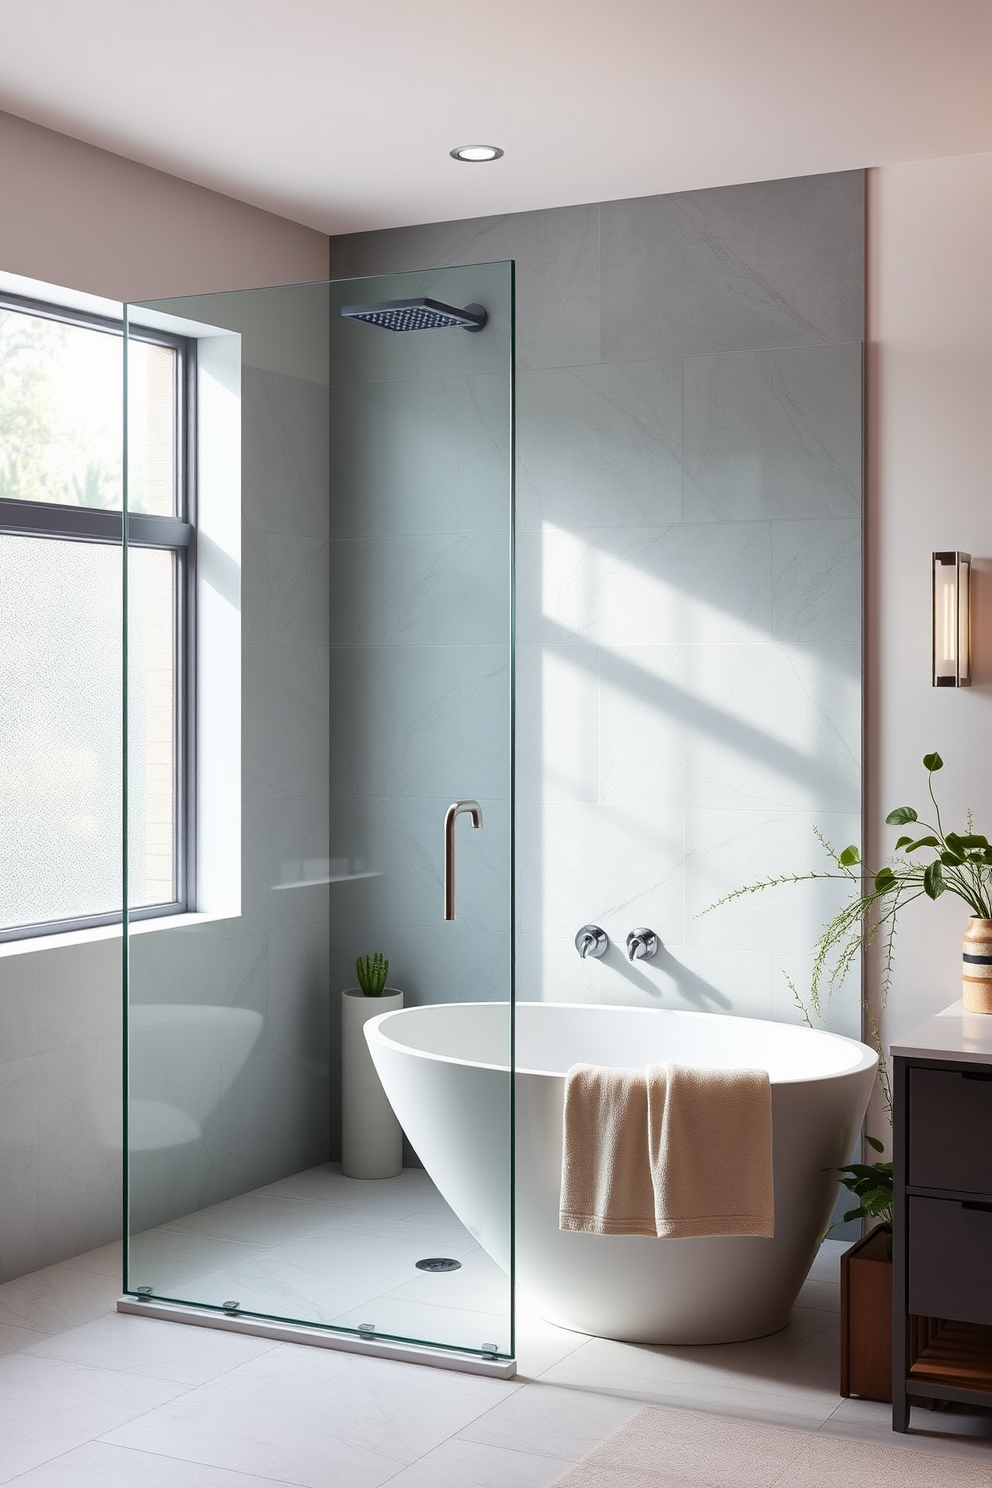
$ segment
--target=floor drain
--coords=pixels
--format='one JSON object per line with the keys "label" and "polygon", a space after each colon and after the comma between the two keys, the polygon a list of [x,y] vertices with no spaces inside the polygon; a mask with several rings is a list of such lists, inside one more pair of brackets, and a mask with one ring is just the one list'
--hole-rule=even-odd
{"label": "floor drain", "polygon": [[442,1257],[429,1257],[416,1262],[416,1268],[427,1272],[436,1273],[450,1272],[461,1268],[461,1262],[455,1259]]}

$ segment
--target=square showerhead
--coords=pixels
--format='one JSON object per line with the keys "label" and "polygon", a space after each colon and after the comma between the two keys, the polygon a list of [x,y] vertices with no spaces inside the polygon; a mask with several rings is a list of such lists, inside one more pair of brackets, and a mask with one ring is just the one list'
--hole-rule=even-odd
{"label": "square showerhead", "polygon": [[487,314],[482,305],[472,304],[464,309],[459,309],[428,298],[413,298],[363,305],[341,306],[340,313],[342,317],[361,321],[395,332],[406,332],[426,329],[458,327],[471,331],[480,331],[486,322]]}

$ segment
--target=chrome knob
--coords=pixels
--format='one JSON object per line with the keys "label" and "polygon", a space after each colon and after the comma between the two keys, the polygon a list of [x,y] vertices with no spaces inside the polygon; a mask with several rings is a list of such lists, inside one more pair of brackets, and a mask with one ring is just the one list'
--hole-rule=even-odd
{"label": "chrome knob", "polygon": [[602,957],[609,946],[609,940],[606,934],[598,925],[585,925],[576,934],[574,944],[580,956],[584,959]]}
{"label": "chrome knob", "polygon": [[656,933],[645,927],[638,927],[631,931],[626,938],[626,945],[628,957],[631,962],[642,959],[652,959],[656,956],[661,944]]}

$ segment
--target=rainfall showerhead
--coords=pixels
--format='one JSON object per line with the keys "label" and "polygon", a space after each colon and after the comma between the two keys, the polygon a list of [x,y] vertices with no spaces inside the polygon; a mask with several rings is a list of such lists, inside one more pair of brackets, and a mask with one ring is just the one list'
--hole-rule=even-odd
{"label": "rainfall showerhead", "polygon": [[412,298],[362,305],[341,306],[340,313],[342,317],[362,321],[395,332],[406,332],[436,328],[459,327],[472,332],[480,331],[487,322],[487,312],[481,305],[473,303],[461,310],[429,298]]}

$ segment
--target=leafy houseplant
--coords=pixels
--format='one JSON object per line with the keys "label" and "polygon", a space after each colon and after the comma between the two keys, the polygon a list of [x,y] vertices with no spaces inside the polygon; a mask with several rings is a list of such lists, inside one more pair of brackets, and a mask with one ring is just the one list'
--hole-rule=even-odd
{"label": "leafy houseplant", "polygon": [[[877,1162],[869,1164],[850,1164],[836,1170],[841,1176],[841,1182],[858,1201],[857,1206],[843,1214],[844,1223],[860,1218],[879,1221],[875,1228],[880,1229],[887,1235],[886,1256],[891,1259],[892,1247],[893,1164],[889,1162]],[[879,1140],[866,1134],[864,1139],[872,1149],[878,1152],[884,1151],[884,1146]]]}
{"label": "leafy houseplant", "polygon": [[356,969],[359,985],[365,997],[381,997],[385,988],[390,964],[379,951],[364,958],[359,956],[356,961]]}

